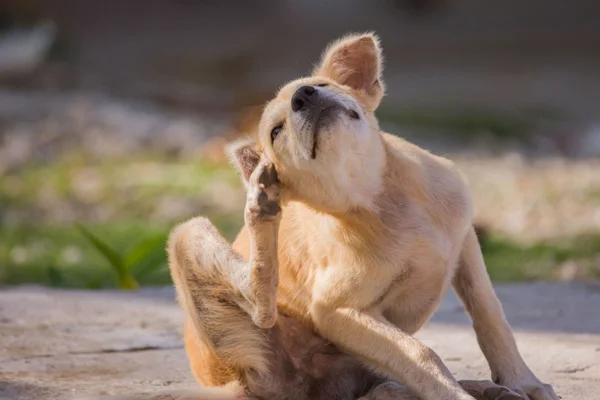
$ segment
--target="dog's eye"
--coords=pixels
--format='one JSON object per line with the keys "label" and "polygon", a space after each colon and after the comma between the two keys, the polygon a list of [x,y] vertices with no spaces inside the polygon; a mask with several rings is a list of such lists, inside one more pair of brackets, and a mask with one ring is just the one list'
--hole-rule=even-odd
{"label": "dog's eye", "polygon": [[319,87],[325,87],[329,85],[326,83],[322,83],[317,85]]}
{"label": "dog's eye", "polygon": [[274,128],[272,129],[271,134],[271,139],[272,143],[274,142],[276,138],[282,130],[283,126],[281,123],[280,125],[278,125]]}

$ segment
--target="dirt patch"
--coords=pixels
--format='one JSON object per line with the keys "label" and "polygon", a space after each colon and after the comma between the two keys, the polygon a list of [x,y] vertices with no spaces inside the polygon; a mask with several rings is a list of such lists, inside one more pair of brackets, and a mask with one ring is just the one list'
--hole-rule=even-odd
{"label": "dirt patch", "polygon": [[[184,388],[196,385],[187,364],[180,333],[181,315],[170,288],[146,289],[136,293],[105,291],[65,291],[34,287],[18,287],[0,291],[0,400],[69,399],[75,394],[92,393],[122,393],[138,391],[155,391],[167,387]],[[541,379],[553,384],[563,399],[596,399],[600,394],[600,347],[600,328],[596,323],[600,318],[600,311],[594,305],[600,303],[600,290],[597,285],[581,284],[498,285],[497,290],[513,327],[524,358]],[[456,297],[450,293],[433,319],[417,336],[434,349],[460,379],[488,379],[488,367],[478,347],[468,319]]]}

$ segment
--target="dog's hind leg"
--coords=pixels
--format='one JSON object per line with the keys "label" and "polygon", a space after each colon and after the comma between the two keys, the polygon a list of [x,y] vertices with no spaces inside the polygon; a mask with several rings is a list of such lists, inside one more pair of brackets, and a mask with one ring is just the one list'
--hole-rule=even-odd
{"label": "dog's hind leg", "polygon": [[[170,236],[168,247],[169,263],[178,298],[186,317],[186,345],[194,373],[201,383],[212,385],[221,385],[235,379],[249,380],[269,374],[270,339],[268,329],[275,325],[277,314],[275,300],[278,278],[277,249],[277,237],[280,214],[275,174],[272,166],[260,165],[250,177],[247,186],[248,195],[245,217],[250,236],[251,248],[249,262],[243,259],[220,234],[207,218],[195,218],[175,228]],[[254,387],[255,382],[242,382]]]}
{"label": "dog's hind leg", "polygon": [[250,175],[246,186],[248,194],[245,218],[251,241],[251,252],[248,263],[235,251],[207,218],[195,218],[174,228],[169,238],[168,249],[169,266],[179,302],[185,314],[186,346],[192,369],[198,380],[205,386],[192,391],[103,397],[98,399],[152,399],[211,400],[252,399],[255,390],[267,393],[277,391],[277,384],[271,377],[273,362],[277,360],[271,328],[277,321],[275,300],[278,278],[277,249],[277,237],[280,212],[276,174],[272,166],[262,164]]}

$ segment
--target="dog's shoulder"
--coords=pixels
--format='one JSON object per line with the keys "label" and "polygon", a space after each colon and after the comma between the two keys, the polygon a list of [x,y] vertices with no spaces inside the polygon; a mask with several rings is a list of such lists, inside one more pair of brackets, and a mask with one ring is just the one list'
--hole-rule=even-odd
{"label": "dog's shoulder", "polygon": [[436,155],[400,137],[384,132],[383,138],[387,148],[388,164],[383,196],[394,196],[400,193],[414,203],[418,204],[430,214],[434,220],[446,223],[452,221],[466,222],[472,220],[472,201],[466,178],[457,166],[450,160],[444,157]]}

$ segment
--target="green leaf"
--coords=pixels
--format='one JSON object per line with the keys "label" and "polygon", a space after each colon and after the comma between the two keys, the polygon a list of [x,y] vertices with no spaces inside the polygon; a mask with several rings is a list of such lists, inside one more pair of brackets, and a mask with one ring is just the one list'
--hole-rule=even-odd
{"label": "green leaf", "polygon": [[102,283],[100,279],[98,278],[96,278],[85,282],[84,287],[87,289],[99,289],[102,287]]}
{"label": "green leaf", "polygon": [[140,288],[138,283],[128,270],[122,256],[110,246],[81,225],[76,223],[77,228],[82,234],[106,259],[116,272],[118,285],[121,289],[132,290],[136,290]]}
{"label": "green leaf", "polygon": [[155,253],[157,248],[160,246],[162,252],[164,252],[164,248],[166,239],[162,234],[158,236],[151,237],[137,244],[125,255],[124,260],[124,264],[128,271],[132,271],[136,266]]}
{"label": "green leaf", "polygon": [[130,290],[138,290],[139,288],[139,284],[131,274],[125,274],[127,275],[119,276],[118,283],[119,281],[119,286],[121,289]]}
{"label": "green leaf", "polygon": [[157,283],[157,282],[161,283],[166,281],[170,281],[170,271],[167,265],[163,263],[156,268],[156,266],[150,270],[145,270],[143,276],[144,282],[151,285]]}
{"label": "green leaf", "polygon": [[157,248],[151,252],[142,260],[135,267],[132,271],[132,274],[140,279],[147,280],[148,275],[152,274],[158,269],[167,267],[166,253],[163,249]]}
{"label": "green leaf", "polygon": [[88,230],[79,224],[75,224],[77,228],[81,233],[94,247],[100,254],[102,254],[109,263],[113,268],[119,277],[124,276],[129,274],[126,267],[121,256],[109,245],[93,234]]}
{"label": "green leaf", "polygon": [[57,287],[64,286],[65,282],[64,276],[63,275],[56,267],[52,266],[50,266],[47,271],[48,273],[48,278],[51,285],[52,286]]}

